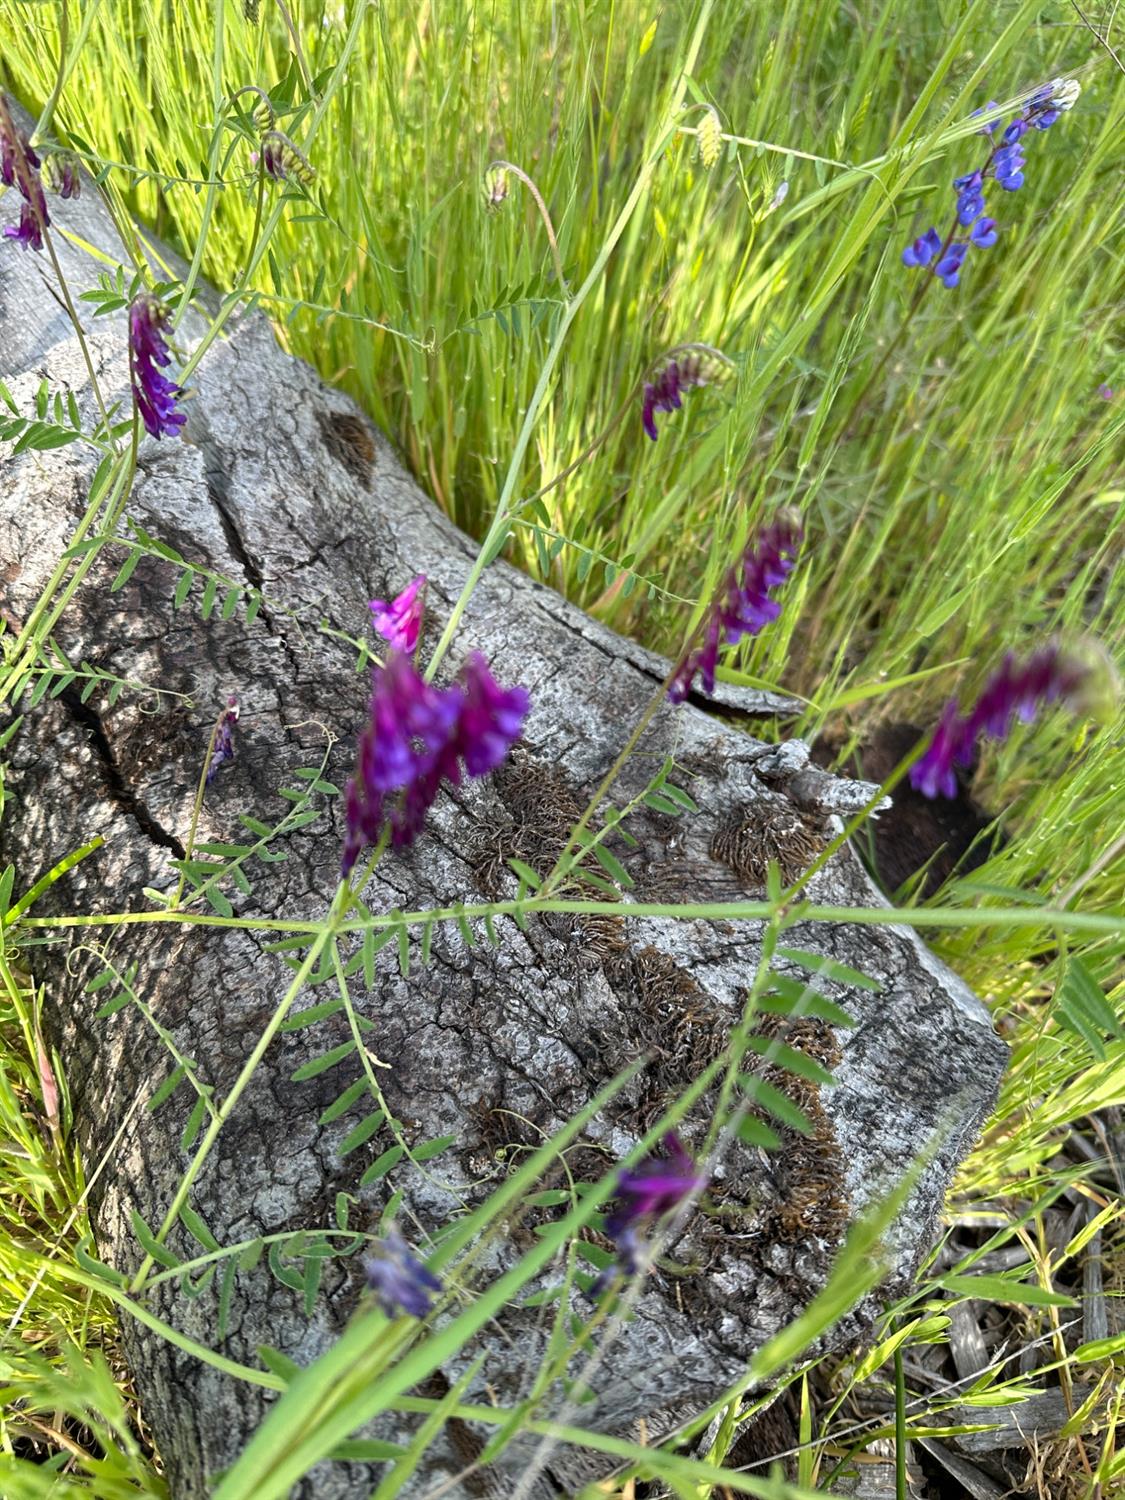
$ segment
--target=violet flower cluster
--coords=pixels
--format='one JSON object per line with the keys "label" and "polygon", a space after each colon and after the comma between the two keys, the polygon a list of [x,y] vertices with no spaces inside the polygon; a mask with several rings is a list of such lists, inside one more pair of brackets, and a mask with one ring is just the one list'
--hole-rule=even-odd
{"label": "violet flower cluster", "polygon": [[392,1229],[375,1247],[375,1256],[363,1262],[368,1288],[374,1292],[384,1313],[391,1319],[403,1312],[423,1319],[431,1310],[433,1294],[443,1291],[442,1283],[413,1255],[398,1231]]}
{"label": "violet flower cluster", "polygon": [[[1022,142],[1030,130],[1044,131],[1054,124],[1062,113],[1074,107],[1081,89],[1075,80],[1056,79],[1033,92],[1022,112],[1011,119],[981,167],[952,181],[957,200],[953,224],[944,240],[935,227],[930,228],[901,252],[904,266],[927,267],[948,289],[959,285],[960,273],[970,248],[987,249],[997,242],[996,221],[986,213],[984,190],[990,180],[1006,191],[1014,191],[1023,185],[1026,162]],[[999,122],[984,125],[979,133],[991,139]],[[988,111],[998,107],[993,100],[985,107]],[[964,238],[958,238],[958,230],[968,231]]]}
{"label": "violet flower cluster", "polygon": [[1031,722],[1041,705],[1062,702],[1078,712],[1096,705],[1098,698],[1112,693],[1112,669],[1099,657],[1066,650],[1055,642],[1034,653],[1021,665],[1010,651],[988,680],[974,708],[963,716],[955,698],[948,701],[926,751],[909,772],[910,784],[924,796],[954,798],[957,794],[957,767],[970,768],[977,741],[982,735],[1003,741],[1016,721]]}
{"label": "violet flower cluster", "polygon": [[424,610],[424,592],[427,575],[421,574],[416,576],[393,601],[371,600],[369,604],[374,630],[395,649],[410,654],[414,652],[419,638]]}
{"label": "violet flower cluster", "polygon": [[234,737],[234,728],[240,716],[240,708],[237,698],[232,695],[227,698],[227,705],[220,717],[215,735],[211,758],[206,775],[206,783],[210,784],[221,767],[232,760],[235,752]]}
{"label": "violet flower cluster", "polygon": [[392,649],[385,664],[374,669],[370,718],[359,740],[356,772],[347,785],[345,799],[346,833],[341,872],[348,875],[364,845],[375,843],[389,824],[392,844],[400,848],[413,842],[444,781],[459,786],[463,772],[478,778],[498,768],[519,736],[530,705],[525,688],[502,689],[492,677],[483,656],[475,652],[464,665],[456,683],[441,690],[424,681],[405,652]]}
{"label": "violet flower cluster", "polygon": [[654,417],[657,412],[669,413],[680,408],[684,391],[714,383],[722,378],[730,368],[729,361],[718,351],[704,345],[686,345],[672,353],[662,364],[652,380],[644,384],[642,418],[645,433],[654,441],[659,437]]}
{"label": "violet flower cluster", "polygon": [[0,181],[7,186],[16,188],[22,199],[19,224],[5,226],[1,234],[26,248],[43,250],[43,232],[50,222],[40,174],[40,158],[31,146],[25,133],[17,126],[10,113],[6,99],[0,94]]}
{"label": "violet flower cluster", "polygon": [[133,394],[145,428],[154,437],[177,436],[186,419],[185,414],[176,409],[176,402],[185,394],[181,388],[160,372],[172,362],[164,332],[168,319],[168,312],[155,297],[143,291],[133,301],[130,308],[130,365]]}
{"label": "violet flower cluster", "polygon": [[703,690],[710,695],[714,690],[719,647],[756,634],[780,615],[781,605],[769,596],[771,590],[781,585],[793,569],[804,532],[798,517],[783,511],[760,534],[756,543],[748,544],[738,565],[729,571],[706,622],[702,643],[687,653],[671,680],[667,694],[673,703],[683,702],[691,692],[697,672],[701,677]]}
{"label": "violet flower cluster", "polygon": [[674,1132],[668,1132],[663,1139],[664,1157],[649,1156],[635,1168],[622,1170],[617,1183],[618,1207],[606,1218],[604,1231],[615,1244],[616,1260],[601,1273],[590,1290],[596,1300],[621,1277],[635,1275],[641,1266],[644,1248],[640,1233],[642,1227],[672,1212],[707,1186],[709,1177],[700,1171]]}

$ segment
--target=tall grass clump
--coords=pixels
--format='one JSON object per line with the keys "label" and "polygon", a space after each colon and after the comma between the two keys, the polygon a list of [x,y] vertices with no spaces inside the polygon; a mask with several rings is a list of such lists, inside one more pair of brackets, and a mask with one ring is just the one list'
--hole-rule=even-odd
{"label": "tall grass clump", "polygon": [[[928,896],[919,878],[897,893],[905,914],[990,1005],[1013,1058],[996,1110],[950,1197],[941,1246],[862,1360],[829,1372],[794,1364],[860,1289],[883,1221],[863,1225],[824,1294],[732,1392],[695,1459],[523,1415],[524,1432],[599,1448],[627,1496],[640,1475],[685,1494],[809,1494],[877,1439],[928,1440],[973,1407],[1019,1402],[1031,1370],[1053,1372],[1073,1412],[1054,1459],[1063,1497],[1109,1495],[1124,1471],[1112,1439],[1122,1334],[1081,1345],[1061,1323],[1076,1260],[1097,1233],[1107,1266],[1122,1248],[1124,1183],[1105,1167],[1125,1086],[1124,714],[1108,692],[1095,715],[1059,664],[1094,641],[1104,684],[1125,652],[1121,246],[1114,236],[1125,112],[1119,22],[1020,0],[837,7],[787,0],[772,6],[551,4],[270,6],[2,0],[1,84],[39,115],[30,141],[6,133],[3,254],[52,254],[52,196],[79,161],[106,197],[134,259],[118,272],[130,335],[133,411],[87,435],[105,450],[105,535],[124,514],[142,433],[175,440],[192,373],[237,307],[260,305],[288,347],[357,399],[398,445],[421,485],[481,546],[469,586],[500,553],[678,664],[665,687],[675,699],[723,681],[785,687],[801,711],[757,732],[817,740],[837,765],[852,764],[885,729],[910,727],[915,749],[887,785],[976,799],[991,827],[968,864]],[[105,1286],[84,1242],[84,1165],[74,1149],[65,1082],[44,1044],[26,934],[37,870],[0,880],[7,922],[0,966],[0,1114],[8,1141],[0,1200],[6,1493],[164,1494],[116,1356],[111,1313],[140,1289]],[[606,1296],[627,1301],[665,1222],[707,1185],[675,1135],[683,1098],[614,1176],[569,1209],[518,1268],[418,1333],[468,1247],[529,1193],[561,1139],[544,1144],[430,1256],[389,1230],[370,1251],[368,1305],[325,1359],[298,1378],[236,1372],[286,1393],[216,1493],[225,1500],[278,1495],[459,1348],[622,1189]],[[386,648],[346,796],[346,875],[276,1018],[336,947],[367,875],[389,846],[421,837],[440,788],[495,770],[520,732],[527,696],[470,654],[450,687],[432,685],[468,598],[461,596],[429,661],[414,661],[425,579],[372,608]],[[1028,1358],[994,1362],[968,1391],[905,1397],[910,1360],[945,1338],[952,1310],[989,1299]],[[723,1466],[754,1410],[750,1378],[799,1409],[791,1486]],[[90,552],[61,568],[25,631],[6,641],[0,694],[23,710],[51,631],[89,567]],[[588,843],[587,813],[546,880],[521,885],[518,916],[559,895]],[[205,775],[234,753],[235,700],[214,725]],[[172,352],[188,307],[208,318],[208,333],[184,363]],[[1018,1294],[979,1272],[1011,1256],[1032,1273]],[[804,881],[762,904],[774,943]],[[455,1391],[433,1418],[500,1422]],[[156,262],[134,220],[173,246],[183,263]]]}

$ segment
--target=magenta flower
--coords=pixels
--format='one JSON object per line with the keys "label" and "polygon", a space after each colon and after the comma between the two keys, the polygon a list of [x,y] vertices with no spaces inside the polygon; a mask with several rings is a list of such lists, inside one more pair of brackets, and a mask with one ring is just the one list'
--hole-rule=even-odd
{"label": "magenta flower", "polygon": [[999,740],[1005,739],[1016,721],[1031,722],[1042,705],[1063,702],[1079,713],[1093,709],[1114,696],[1116,689],[1112,669],[1100,652],[1069,652],[1054,642],[1019,664],[1012,653],[1008,653],[986,684],[973,710],[963,717],[954,698],[947,703],[927,749],[908,773],[911,785],[929,799],[941,795],[951,799],[957,795],[956,767],[969,768],[977,742],[982,735]]}
{"label": "magenta flower", "polygon": [[672,352],[671,356],[663,363],[654,379],[644,385],[642,419],[645,432],[654,442],[658,435],[655,420],[655,412],[670,412],[682,406],[682,392],[688,389],[708,385],[722,378],[730,368],[729,361],[718,351],[703,345],[686,345]]}
{"label": "magenta flower", "polygon": [[375,1293],[384,1313],[391,1318],[403,1312],[422,1319],[431,1311],[432,1294],[443,1291],[442,1284],[412,1253],[399,1233],[392,1229],[375,1247],[376,1255],[363,1263],[368,1287]]}
{"label": "magenta flower", "polygon": [[172,360],[163,332],[168,320],[168,312],[157,299],[143,291],[134,300],[130,308],[130,369],[134,398],[146,430],[154,437],[177,436],[186,419],[186,415],[176,409],[176,403],[184,394],[183,390],[161,373],[157,366],[167,367]]}
{"label": "magenta flower", "polygon": [[210,783],[220,768],[234,758],[234,728],[240,716],[240,708],[237,698],[231,694],[227,701],[227,705],[220,717],[212,754],[206,777],[206,783]]}
{"label": "magenta flower", "polygon": [[1108,383],[1103,383],[1097,387],[1097,393],[1101,399],[1108,401],[1114,399],[1114,391]]}
{"label": "magenta flower", "polygon": [[347,785],[345,797],[346,834],[341,873],[348,875],[364,845],[375,843],[389,824],[393,844],[400,848],[413,842],[444,781],[459,786],[463,770],[472,777],[482,776],[499,766],[520,734],[529,706],[528,693],[521,687],[502,689],[495,683],[482,656],[476,653],[465,664],[457,682],[442,691],[425,682],[405,653],[393,649],[385,665],[374,669],[370,716],[359,742],[356,772]]}
{"label": "magenta flower", "polygon": [[19,224],[4,226],[2,236],[33,250],[43,249],[43,232],[50,223],[45,197],[39,173],[40,159],[31,146],[25,133],[17,127],[9,111],[6,99],[0,93],[0,182],[9,187],[16,187],[22,199]]}
{"label": "magenta flower", "polygon": [[957,795],[956,765],[968,766],[971,762],[974,743],[966,734],[967,725],[961,720],[957,700],[952,698],[945,706],[927,753],[911,768],[909,779],[914,788],[931,800],[939,795],[952,799]]}
{"label": "magenta flower", "polygon": [[714,691],[719,647],[756,634],[780,615],[781,604],[769,597],[770,590],[780,586],[792,571],[804,533],[799,519],[784,511],[744,551],[740,564],[729,571],[705,625],[702,643],[687,653],[675,672],[667,692],[672,703],[683,702],[691,693],[696,675],[701,675],[703,691],[709,694]]}
{"label": "magenta flower", "polygon": [[698,1172],[694,1162],[674,1132],[669,1131],[662,1140],[666,1157],[648,1156],[636,1169],[624,1169],[619,1176],[617,1190],[620,1205],[606,1221],[606,1234],[615,1239],[642,1220],[657,1218],[676,1209],[688,1198],[701,1191],[707,1185],[708,1177]]}
{"label": "magenta flower", "polygon": [[621,1276],[635,1274],[643,1262],[644,1244],[640,1236],[641,1226],[674,1211],[705,1188],[709,1180],[708,1175],[700,1171],[674,1132],[669,1131],[663,1138],[665,1157],[649,1156],[634,1169],[625,1169],[620,1173],[617,1186],[618,1206],[605,1222],[605,1233],[615,1244],[616,1262],[602,1272],[590,1291],[596,1300]]}
{"label": "magenta flower", "polygon": [[389,603],[379,600],[370,601],[373,628],[394,648],[411,655],[414,651],[419,638],[424,610],[424,590],[427,575],[422,574],[416,576],[398,596]]}
{"label": "magenta flower", "polygon": [[479,653],[473,653],[462,670],[461,679],[464,685],[463,703],[458,728],[457,751],[469,775],[475,777],[486,775],[500,765],[519,736],[530,703],[526,689],[519,687],[506,690],[499,687],[492,678],[484,657]]}

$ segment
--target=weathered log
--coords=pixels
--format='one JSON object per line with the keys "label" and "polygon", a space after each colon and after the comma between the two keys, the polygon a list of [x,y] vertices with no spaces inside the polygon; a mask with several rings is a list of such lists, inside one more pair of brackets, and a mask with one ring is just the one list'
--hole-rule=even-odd
{"label": "weathered log", "polygon": [[[318,626],[364,636],[369,597],[390,597],[420,570],[429,575],[427,650],[462,586],[476,549],[423,495],[354,404],[280,349],[266,320],[240,316],[198,366],[184,440],[142,443],[128,517],[188,560],[266,595],[254,622],[172,603],[180,566],[150,555],[111,593],[125,551],[106,548],[52,634],[70,658],[187,698],[124,691],[112,709],[77,682],[33,706],[9,746],[1,851],[20,871],[20,888],[94,834],[106,841],[36,905],[36,915],[147,909],[143,887],[174,887],[211,722],[231,691],[242,704],[235,759],[207,790],[198,840],[240,842],[243,812],[272,825],[284,809],[277,792],[330,748],[327,778],[343,785],[369,691],[351,646]],[[589,1126],[568,1165],[578,1178],[599,1177],[723,1047],[758,963],[757,922],[553,916],[470,949],[455,925],[436,927],[428,964],[401,976],[393,945],[378,952],[375,986],[351,979],[389,1105],[411,1144],[450,1134],[456,1143],[427,1167],[356,1186],[388,1135],[341,1159],[336,1150],[371,1100],[322,1127],[317,1118],[361,1072],[354,1056],[300,1084],[290,1074],[351,1035],[343,1014],[283,1034],[270,1049],[193,1189],[191,1203],[223,1245],[332,1221],[336,1194],[353,1193],[352,1225],[373,1230],[393,1183],[420,1237],[495,1184],[526,1145],[557,1129],[630,1059],[652,1059],[619,1100]],[[888,1239],[891,1271],[879,1297],[868,1297],[834,1332],[840,1342],[860,1338],[930,1245],[948,1181],[992,1101],[1005,1054],[978,999],[903,926],[804,925],[787,942],[832,956],[880,982],[882,991],[822,983],[857,1021],[850,1031],[802,1020],[785,1033],[835,1071],[836,1087],[800,1091],[815,1130],[769,1155],[735,1145],[714,1189],[728,1216],[694,1213],[668,1254],[693,1274],[652,1273],[580,1420],[630,1436],[644,1417],[650,1440],[707,1404],[822,1285],[847,1229],[941,1135]],[[63,932],[28,956],[46,988],[85,1161],[100,1168],[90,1199],[99,1256],[128,1272],[141,1260],[130,1212],[158,1225],[189,1160],[180,1140],[195,1094],[184,1084],[154,1113],[144,1107],[172,1065],[164,1043],[134,1003],[99,1021],[85,986],[111,961],[182,1052],[221,1099],[259,1037],[292,974],[257,933],[169,926]],[[502,562],[489,567],[465,614],[452,659],[479,648],[502,683],[524,683],[533,701],[524,742],[505,771],[442,797],[415,849],[383,859],[366,896],[374,912],[487,900],[515,889],[505,858],[547,863],[656,689],[666,665]],[[639,792],[666,756],[701,811],[680,820],[643,808],[630,821],[639,846],[613,845],[635,879],[632,900],[753,898],[770,855],[793,877],[870,790],[811,768],[803,745],[767,746],[692,704],[659,711],[616,790],[619,803]],[[122,1321],[127,1352],[177,1500],[205,1495],[210,1477],[235,1458],[272,1398],[188,1357],[131,1318]],[[26,619],[81,516],[95,462],[77,444],[49,452],[6,453],[0,501],[3,603],[11,628]],[[0,254],[0,364],[19,409],[30,414],[41,379],[94,416],[87,371],[44,258],[9,247]],[[305,1364],[328,1346],[356,1304],[362,1279],[356,1257],[327,1261],[313,1312],[263,1265],[238,1275],[223,1353],[251,1364],[264,1343]],[[284,862],[247,864],[251,895],[223,886],[239,914],[306,920],[324,915],[339,876],[342,805],[329,798],[319,819],[280,841]],[[477,1346],[488,1354],[474,1391],[508,1403],[524,1392],[546,1335],[540,1311],[516,1309]],[[81,201],[51,207],[76,240],[54,239],[73,297],[97,279],[81,241],[122,256],[110,219],[89,184]],[[128,396],[123,314],[94,318],[81,305],[98,381],[113,400]],[[218,1280],[191,1301],[170,1281],[148,1296],[153,1311],[204,1344],[214,1341]],[[870,904],[877,899],[855,856],[843,850],[812,881],[808,894],[823,904]],[[378,1465],[326,1464],[294,1492],[323,1500],[369,1494]],[[481,1436],[454,1423],[423,1465],[416,1494],[463,1467]],[[459,1480],[445,1494],[516,1494],[530,1448],[515,1442],[494,1471]],[[605,1461],[558,1449],[527,1494],[566,1492]],[[683,1125],[688,1143],[702,1138],[709,1099]],[[178,1229],[168,1243],[186,1257],[199,1248]],[[510,1264],[524,1226],[494,1256]],[[190,346],[203,326],[189,317],[180,336]]]}

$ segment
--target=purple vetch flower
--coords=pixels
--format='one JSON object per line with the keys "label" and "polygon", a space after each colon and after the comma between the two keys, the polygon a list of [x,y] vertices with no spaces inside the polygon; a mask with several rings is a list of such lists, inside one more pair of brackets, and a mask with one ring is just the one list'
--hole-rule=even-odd
{"label": "purple vetch flower", "polygon": [[375,843],[389,824],[393,844],[400,848],[413,842],[444,781],[459,786],[463,769],[471,777],[483,776],[499,766],[519,736],[529,707],[528,693],[521,687],[503,689],[495,682],[483,657],[475,652],[463,666],[457,682],[442,690],[427,683],[404,652],[392,649],[384,666],[374,668],[370,715],[359,741],[356,772],[347,785],[345,799],[346,834],[341,873],[348,875],[364,845]]}
{"label": "purple vetch flower", "polygon": [[234,728],[240,717],[240,708],[236,696],[230,695],[224,710],[219,719],[210,762],[206,776],[206,783],[210,783],[220,768],[234,758]]}
{"label": "purple vetch flower", "polygon": [[77,199],[80,195],[81,184],[79,159],[72,151],[55,151],[47,158],[44,168],[44,176],[50,190],[65,199]]}
{"label": "purple vetch flower", "polygon": [[1108,383],[1101,383],[1097,389],[1097,393],[1101,399],[1108,401],[1114,398],[1114,391]]}
{"label": "purple vetch flower", "polygon": [[617,1186],[618,1208],[607,1218],[605,1228],[608,1236],[616,1240],[627,1230],[636,1228],[640,1221],[661,1217],[707,1186],[708,1176],[697,1171],[694,1161],[674,1132],[669,1131],[663,1138],[664,1157],[649,1156],[634,1169],[624,1169],[619,1176]]}
{"label": "purple vetch flower", "polygon": [[973,744],[967,737],[956,699],[951,699],[946,704],[933,736],[930,746],[922,757],[911,769],[909,777],[912,786],[928,798],[932,799],[939,795],[951,799],[957,796],[957,782],[955,766],[971,764]]}
{"label": "purple vetch flower", "polygon": [[731,369],[730,363],[721,352],[706,345],[692,344],[673,349],[659,367],[652,380],[644,383],[642,421],[645,432],[654,442],[658,435],[655,419],[656,412],[671,412],[682,407],[682,392],[689,389],[708,385],[722,379]]}
{"label": "purple vetch flower", "polygon": [[641,1227],[674,1211],[706,1188],[710,1177],[699,1169],[674,1132],[670,1131],[663,1138],[664,1156],[649,1156],[633,1169],[626,1168],[619,1175],[617,1186],[618,1205],[605,1221],[604,1232],[615,1244],[616,1262],[603,1271],[591,1289],[591,1295],[595,1300],[622,1275],[631,1276],[643,1266],[645,1247],[640,1234]]}
{"label": "purple vetch flower", "polygon": [[487,774],[499,766],[519,736],[530,704],[525,688],[502,689],[495,682],[482,655],[477,652],[472,654],[462,670],[461,679],[464,685],[463,703],[458,728],[457,753],[463,759],[468,775],[478,777]]}
{"label": "purple vetch flower", "polygon": [[274,180],[283,183],[293,178],[307,186],[315,179],[315,171],[308,159],[292,139],[280,130],[274,128],[264,131],[260,143],[260,152],[251,153],[252,164],[257,166],[260,160],[263,171]]}
{"label": "purple vetch flower", "polygon": [[444,781],[455,786],[461,784],[462,766],[470,777],[484,776],[499,766],[519,736],[529,705],[529,696],[522,686],[504,690],[495,682],[481,653],[473,653],[462,668],[457,684],[445,691],[447,699],[457,716],[444,744],[418,758],[416,773],[391,817],[392,843],[396,848],[412,844]]}
{"label": "purple vetch flower", "polygon": [[780,615],[780,604],[769,596],[770,590],[782,585],[792,570],[804,534],[799,518],[784,510],[745,549],[738,567],[730,569],[708,617],[701,643],[686,653],[669,684],[668,697],[674,703],[683,702],[691,692],[697,673],[701,676],[704,693],[713,693],[719,648],[756,634]]}
{"label": "purple vetch flower", "polygon": [[427,575],[421,574],[416,576],[398,596],[388,603],[381,600],[370,600],[373,629],[396,649],[412,655],[418,643],[424,610],[424,591]]}
{"label": "purple vetch flower", "polygon": [[941,795],[950,799],[957,795],[956,767],[969,768],[978,739],[983,735],[1003,741],[1016,721],[1031,722],[1042,705],[1061,702],[1077,712],[1102,713],[1118,694],[1114,670],[1102,650],[1091,642],[1067,649],[1054,641],[1021,663],[1009,652],[987,682],[970,714],[962,715],[955,699],[948,701],[926,751],[909,772],[911,785],[929,799]]}
{"label": "purple vetch flower", "polygon": [[393,1318],[403,1312],[420,1319],[426,1317],[432,1306],[432,1294],[443,1292],[442,1283],[413,1254],[397,1230],[392,1229],[375,1247],[375,1255],[363,1262],[368,1288],[375,1293],[380,1306],[387,1317]]}
{"label": "purple vetch flower", "polygon": [[16,187],[22,199],[19,224],[4,226],[2,236],[37,251],[43,249],[43,232],[50,223],[45,196],[40,177],[40,159],[31,146],[25,133],[15,124],[4,96],[0,93],[0,182],[9,187]]}
{"label": "purple vetch flower", "polygon": [[142,292],[133,301],[130,308],[130,368],[134,398],[146,430],[154,437],[177,436],[186,419],[184,414],[176,409],[176,403],[184,394],[183,389],[159,372],[171,363],[171,355],[163,333],[169,317],[167,311],[157,299],[147,292]]}
{"label": "purple vetch flower", "polygon": [[[988,156],[980,167],[953,179],[952,185],[956,198],[953,224],[943,241],[934,228],[906,248],[901,256],[905,266],[926,266],[948,289],[959,285],[961,268],[969,248],[988,249],[998,242],[996,221],[986,216],[984,190],[990,180],[1009,193],[1024,185],[1026,160],[1023,140],[1030,130],[1046,131],[1063,113],[1073,107],[1081,90],[1074,80],[1056,79],[1033,92],[1020,112],[1004,127],[996,144],[992,138],[998,122],[986,123],[977,133],[989,140]],[[954,243],[958,228],[970,230],[967,242]],[[984,108],[991,111],[997,107],[993,100]]]}
{"label": "purple vetch flower", "polygon": [[910,267],[927,265],[941,250],[943,244],[936,228],[932,227],[902,251],[902,263]]}

